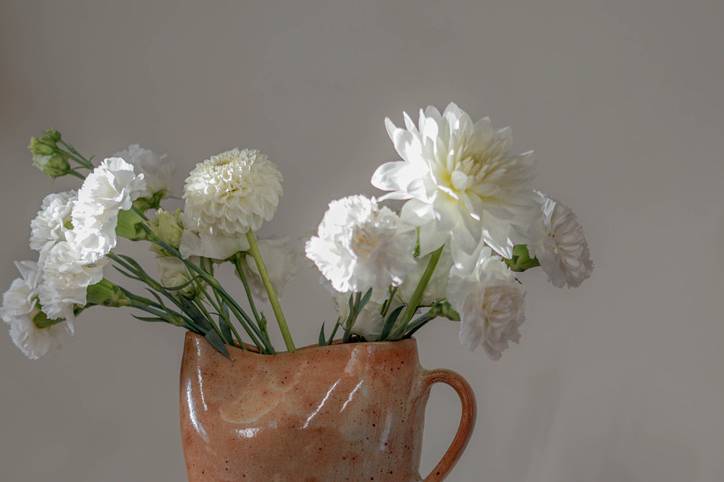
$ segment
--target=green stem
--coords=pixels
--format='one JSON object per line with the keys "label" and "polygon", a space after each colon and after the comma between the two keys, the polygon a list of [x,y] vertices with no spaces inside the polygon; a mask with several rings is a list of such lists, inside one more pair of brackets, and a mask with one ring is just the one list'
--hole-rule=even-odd
{"label": "green stem", "polygon": [[245,291],[245,293],[249,301],[250,307],[255,318],[259,322],[261,318],[255,304],[254,298],[247,278],[243,271],[241,263],[244,262],[242,255],[238,254],[234,258],[234,263],[236,272],[241,281]]}
{"label": "green stem", "polygon": [[250,247],[249,251],[255,262],[267,292],[269,300],[286,346],[289,352],[294,352],[296,349],[285,317],[277,294],[271,282],[267,269],[260,252],[256,238],[252,230],[247,231],[247,237]]}
{"label": "green stem", "polygon": [[85,179],[85,176],[73,169],[72,169],[67,173],[70,175],[80,179],[83,180]]}
{"label": "green stem", "polygon": [[205,270],[184,258],[178,250],[163,241],[156,236],[147,224],[144,223],[140,225],[145,232],[149,241],[164,249],[166,252],[180,260],[189,270],[196,273],[208,284],[210,288],[217,292],[225,301],[255,345],[259,348],[262,353],[273,353],[274,351],[272,346],[265,342],[258,327],[246,314],[236,301],[221,285],[215,277],[209,275]]}
{"label": "green stem", "polygon": [[432,253],[425,270],[402,315],[400,320],[396,323],[396,327],[391,334],[390,338],[394,339],[405,332],[407,325],[413,317],[419,307],[425,291],[434,272],[444,249],[444,245]]}
{"label": "green stem", "polygon": [[67,151],[60,149],[61,152],[70,157],[80,164],[89,169],[93,169],[93,165],[91,161],[87,159],[81,154],[71,145],[67,143],[61,139],[59,143],[67,149]]}

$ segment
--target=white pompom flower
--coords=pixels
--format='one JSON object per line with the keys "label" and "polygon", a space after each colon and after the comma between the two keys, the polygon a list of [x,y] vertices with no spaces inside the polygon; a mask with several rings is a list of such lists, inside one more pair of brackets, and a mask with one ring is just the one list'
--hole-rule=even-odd
{"label": "white pompom flower", "polygon": [[227,237],[238,237],[248,232],[258,230],[264,221],[269,221],[273,218],[282,194],[282,175],[266,155],[257,150],[233,149],[212,157],[200,163],[192,170],[185,183],[185,212],[189,222],[188,228],[199,233]]}
{"label": "white pompom flower", "polygon": [[[265,263],[268,274],[277,294],[281,297],[288,282],[296,275],[301,257],[301,250],[292,244],[287,237],[281,238],[268,238],[258,240],[258,245],[261,256]],[[256,263],[251,257],[247,256],[241,266],[255,296],[265,301],[268,296]]]}
{"label": "white pompom flower", "polygon": [[388,286],[399,286],[405,278],[416,266],[414,257],[415,239],[414,230],[405,229],[396,213],[385,206],[380,206],[374,198],[355,195],[332,201],[319,226],[318,235],[311,238],[306,245],[306,254],[316,265],[335,290],[342,293],[353,292],[366,292],[369,288],[373,289],[373,299],[383,299],[387,296]]}
{"label": "white pompom flower", "polygon": [[0,317],[8,324],[11,338],[16,346],[30,359],[39,359],[58,346],[62,337],[68,333],[68,325],[63,322],[40,327],[35,324],[34,319],[41,312],[37,303],[37,289],[40,276],[40,272],[36,262],[25,261],[16,264],[21,276],[12,282],[11,287],[3,294],[3,304],[0,310]]}
{"label": "white pompom flower", "polygon": [[116,153],[113,157],[118,157],[133,165],[136,173],[142,173],[146,182],[146,189],[142,197],[146,197],[162,191],[169,192],[172,181],[174,176],[175,166],[168,158],[165,154],[160,155],[137,144],[131,144],[126,149]]}
{"label": "white pompom flower", "polygon": [[455,104],[450,103],[442,114],[433,106],[420,110],[418,126],[404,113],[405,128],[399,128],[386,118],[387,131],[402,161],[385,163],[378,168],[371,179],[374,186],[389,193],[381,199],[407,199],[400,216],[406,221],[421,227],[421,254],[429,253],[446,242],[451,235],[456,238],[456,242],[470,253],[482,238],[501,255],[509,244],[508,238],[513,225],[526,226],[535,205],[531,185],[534,173],[532,152],[517,154],[511,153],[512,137],[510,128],[495,130],[487,117],[475,122]]}
{"label": "white pompom flower", "polygon": [[67,191],[69,192],[53,193],[46,196],[42,202],[41,209],[31,223],[31,229],[30,246],[32,250],[41,251],[47,246],[66,240],[66,233],[70,231],[71,213],[77,198],[77,191]]}
{"label": "white pompom flower", "polygon": [[520,338],[519,327],[524,321],[524,305],[525,291],[521,284],[514,278],[513,274],[502,260],[492,252],[490,248],[481,243],[470,256],[458,251],[454,265],[451,270],[448,288],[448,300],[461,316],[460,335],[461,344],[472,350],[481,345],[491,359],[496,360],[500,358],[503,351],[508,348],[510,342],[518,342]]}
{"label": "white pompom flower", "polygon": [[531,243],[530,247],[531,255],[536,257],[552,284],[558,287],[578,287],[583,281],[591,276],[593,265],[588,244],[581,226],[572,210],[562,203],[546,196],[542,193],[538,193],[540,203],[541,215],[537,222],[531,225]]}
{"label": "white pompom flower", "polygon": [[42,276],[38,289],[39,300],[44,313],[52,320],[66,319],[73,330],[74,310],[75,306],[85,306],[87,302],[87,287],[103,280],[103,269],[107,261],[104,257],[93,263],[86,262],[81,253],[77,251],[71,243],[63,241],[42,253],[39,264],[42,272]]}
{"label": "white pompom flower", "polygon": [[94,263],[110,252],[117,244],[116,229],[119,211],[130,209],[134,201],[143,195],[147,188],[143,174],[137,174],[132,165],[121,158],[107,158],[88,175],[78,193],[78,198],[72,210],[72,219],[73,229],[68,235],[69,240],[81,258],[88,263]]}

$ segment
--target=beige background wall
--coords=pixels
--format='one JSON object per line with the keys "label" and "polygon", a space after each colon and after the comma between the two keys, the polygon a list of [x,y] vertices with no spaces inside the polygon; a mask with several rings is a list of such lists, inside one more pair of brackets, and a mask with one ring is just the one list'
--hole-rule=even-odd
{"label": "beige background wall", "polygon": [[[715,482],[724,480],[724,260],[724,120],[724,28],[722,1],[378,1],[62,1],[0,1],[0,216],[3,231],[0,271],[3,286],[14,276],[12,260],[29,257],[27,225],[45,193],[73,185],[69,180],[51,184],[32,168],[25,147],[28,137],[50,125],[59,128],[83,150],[103,156],[134,141],[162,151],[179,163],[178,183],[195,162],[235,145],[260,147],[279,163],[286,177],[284,204],[265,232],[305,236],[316,226],[328,201],[349,193],[373,193],[367,181],[378,162],[395,157],[381,120],[429,103],[441,106],[453,99],[476,116],[491,115],[496,125],[512,125],[519,150],[536,149],[540,163],[539,187],[572,205],[585,225],[596,264],[594,278],[575,291],[556,290],[538,273],[524,276],[530,290],[524,340],[497,363],[459,349],[455,327],[440,322],[419,335],[425,366],[457,369],[471,381],[479,396],[480,416],[473,442],[451,480],[473,482]],[[125,312],[89,312],[63,351],[39,362],[28,361],[4,339],[0,348],[0,480],[11,482],[177,482],[184,479],[177,424],[177,375],[182,332],[165,326],[142,326]],[[304,342],[313,342],[321,320],[333,318],[333,311],[310,268],[289,288],[285,301],[294,332]],[[423,467],[430,468],[450,439],[459,411],[454,395],[441,388],[434,391],[429,411]]]}

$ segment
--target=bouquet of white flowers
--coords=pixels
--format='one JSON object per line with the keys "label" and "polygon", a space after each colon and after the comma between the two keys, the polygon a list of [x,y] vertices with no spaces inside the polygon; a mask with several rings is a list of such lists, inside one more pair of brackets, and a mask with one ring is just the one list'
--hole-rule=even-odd
{"label": "bouquet of white flowers", "polygon": [[[20,275],[3,296],[2,316],[16,345],[31,359],[45,355],[63,335],[74,333],[74,319],[92,306],[131,307],[139,320],[173,324],[204,336],[217,351],[228,355],[227,345],[275,354],[266,317],[256,302],[268,300],[288,351],[296,349],[278,295],[295,271],[299,252],[285,239],[257,239],[255,232],[273,217],[282,194],[282,174],[260,150],[232,149],[200,162],[185,179],[184,210],[164,211],[173,165],[169,160],[135,144],[96,165],[52,129],[29,142],[34,164],[50,177],[75,176],[83,182],[78,190],[47,195],[31,225],[30,247],[39,253],[37,261],[16,262]],[[491,358],[497,359],[512,341],[517,342],[524,317],[524,288],[516,274],[540,266],[556,286],[578,286],[593,270],[582,228],[568,207],[533,189],[533,153],[513,154],[510,128],[495,130],[487,117],[475,122],[453,103],[442,113],[432,106],[420,111],[418,125],[405,113],[403,129],[386,120],[386,127],[401,160],[381,165],[372,176],[372,184],[387,193],[377,199],[356,195],[331,202],[315,235],[306,244],[306,256],[315,263],[334,292],[340,315],[328,335],[323,324],[318,343],[331,344],[339,334],[344,342],[398,340],[408,338],[433,319],[442,318],[459,322],[461,343],[472,349],[481,345]],[[155,275],[118,249],[118,238],[148,243],[158,260]],[[215,268],[221,263],[231,263],[246,293],[246,302],[239,302],[214,275]],[[138,294],[103,277],[108,266],[146,286],[148,294]]]}

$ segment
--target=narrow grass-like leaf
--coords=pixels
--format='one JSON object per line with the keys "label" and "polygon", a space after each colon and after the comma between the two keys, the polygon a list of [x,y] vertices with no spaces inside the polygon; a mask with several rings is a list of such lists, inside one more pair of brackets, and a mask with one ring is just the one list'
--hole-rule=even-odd
{"label": "narrow grass-like leaf", "polygon": [[231,358],[225,344],[219,335],[214,330],[210,330],[205,333],[206,339],[216,350],[227,358]]}
{"label": "narrow grass-like leaf", "polygon": [[318,344],[321,346],[325,346],[327,345],[327,341],[325,333],[325,324],[323,321],[320,331],[318,339]]}
{"label": "narrow grass-like leaf", "polygon": [[338,318],[328,340],[327,345],[331,345],[332,344],[337,333],[341,325],[341,320]]}
{"label": "narrow grass-like leaf", "polygon": [[405,305],[401,305],[391,312],[388,316],[386,320],[381,334],[379,340],[382,341],[386,340],[393,328],[400,314],[405,307]]}
{"label": "narrow grass-like leaf", "polygon": [[161,318],[157,317],[146,317],[135,315],[130,315],[134,318],[141,321],[148,322],[167,322],[167,321]]}

